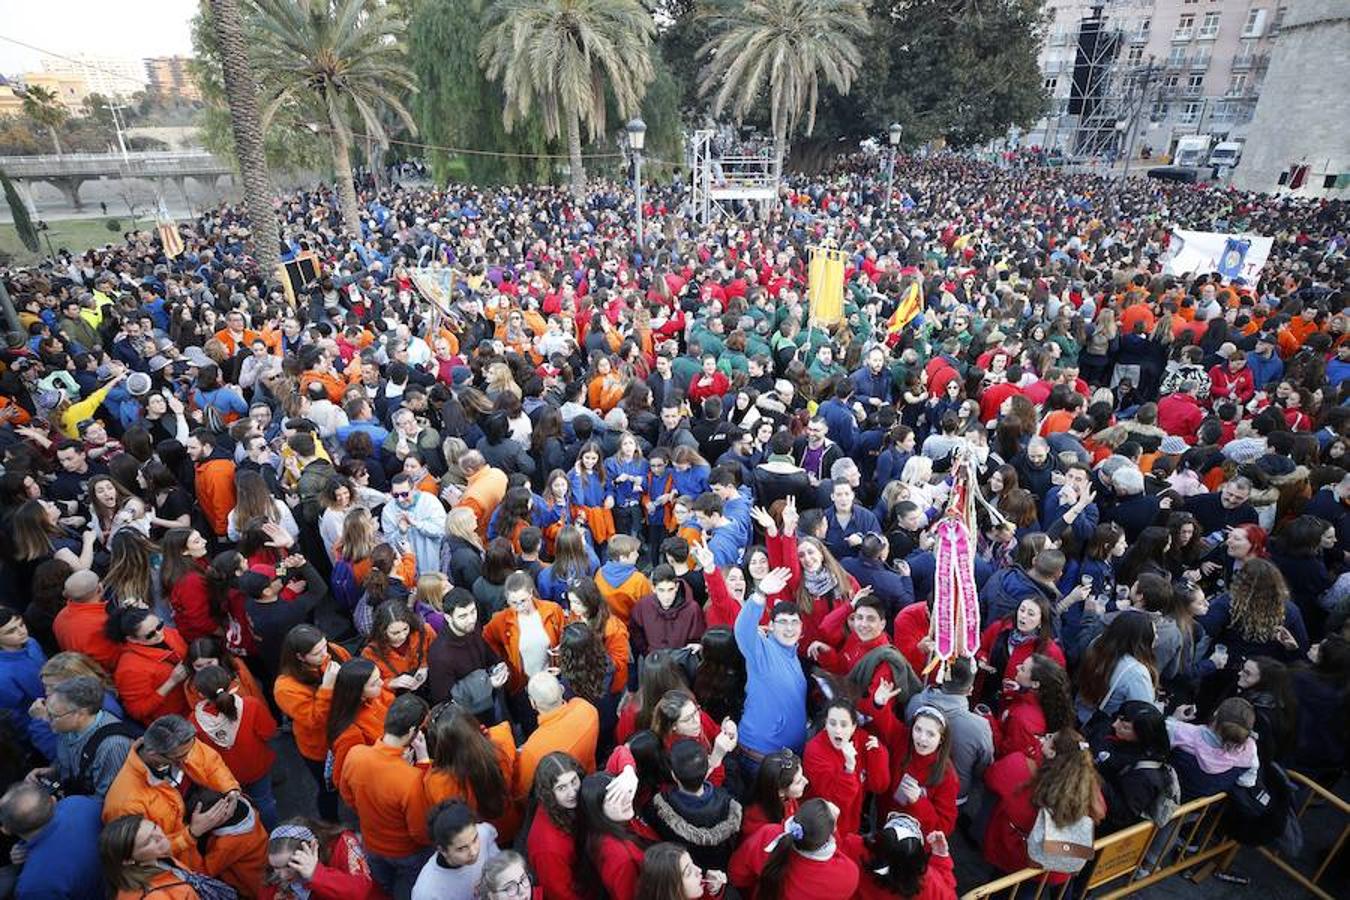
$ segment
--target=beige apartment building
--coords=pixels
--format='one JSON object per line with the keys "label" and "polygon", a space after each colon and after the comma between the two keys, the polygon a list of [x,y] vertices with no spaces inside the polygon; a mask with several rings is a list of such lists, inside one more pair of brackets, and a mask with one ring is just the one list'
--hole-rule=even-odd
{"label": "beige apartment building", "polygon": [[1019,138],[1022,145],[1056,148],[1070,156],[1120,157],[1132,145],[1136,158],[1145,151],[1154,159],[1171,153],[1180,137],[1205,133],[1217,140],[1245,138],[1269,64],[1272,40],[1278,34],[1289,0],[1049,0],[1046,11],[1052,16],[1039,60],[1051,100],[1047,116]]}
{"label": "beige apartment building", "polygon": [[144,63],[148,80],[147,91],[162,101],[178,100],[186,102],[201,101],[201,93],[189,71],[190,58],[179,56],[145,58]]}

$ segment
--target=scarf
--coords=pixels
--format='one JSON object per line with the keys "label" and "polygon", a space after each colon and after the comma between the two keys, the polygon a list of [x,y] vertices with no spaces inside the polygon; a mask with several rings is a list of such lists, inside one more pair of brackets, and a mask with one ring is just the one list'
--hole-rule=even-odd
{"label": "scarf", "polygon": [[838,581],[834,573],[827,567],[823,566],[815,572],[802,571],[802,577],[803,584],[814,597],[828,597],[838,588]]}
{"label": "scarf", "polygon": [[1023,644],[1034,641],[1038,638],[1038,634],[1032,634],[1024,635],[1015,627],[1008,632],[1008,645],[1010,650]]}
{"label": "scarf", "polygon": [[[196,719],[201,728],[220,749],[229,750],[234,744],[240,728],[240,721],[230,719],[222,713],[207,699],[198,702],[195,708]],[[236,705],[242,705],[242,700],[236,696]]]}

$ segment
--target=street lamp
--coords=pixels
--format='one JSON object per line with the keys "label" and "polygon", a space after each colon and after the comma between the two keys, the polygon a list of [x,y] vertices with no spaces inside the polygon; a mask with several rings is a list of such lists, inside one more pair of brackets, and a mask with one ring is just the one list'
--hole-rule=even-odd
{"label": "street lamp", "polygon": [[889,211],[892,197],[895,161],[903,129],[899,123],[893,123],[888,130],[888,136],[891,149],[888,164],[887,187],[885,203],[885,209]]}
{"label": "street lamp", "polygon": [[643,192],[641,167],[642,163],[642,152],[644,147],[646,126],[641,117],[632,119],[625,128],[627,134],[629,146],[633,154],[635,170],[634,174],[636,227],[636,237],[639,248],[643,246]]}

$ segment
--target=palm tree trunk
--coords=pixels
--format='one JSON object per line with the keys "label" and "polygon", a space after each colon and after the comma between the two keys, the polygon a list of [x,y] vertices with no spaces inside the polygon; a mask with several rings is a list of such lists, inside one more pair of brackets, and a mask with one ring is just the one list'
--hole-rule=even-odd
{"label": "palm tree trunk", "polygon": [[57,128],[53,125],[48,125],[50,136],[53,142],[55,153],[57,156],[61,156],[63,152]]}
{"label": "palm tree trunk", "polygon": [[217,40],[220,46],[224,81],[229,104],[235,151],[243,184],[245,205],[254,236],[254,252],[264,277],[271,277],[279,261],[279,226],[273,200],[275,195],[266,164],[256,81],[253,77],[243,23],[237,0],[209,0]]}
{"label": "palm tree trunk", "polygon": [[580,197],[585,193],[586,179],[582,161],[580,123],[579,116],[573,111],[568,114],[567,121],[567,135],[569,159],[571,172],[571,188],[574,195]]}
{"label": "palm tree trunk", "polygon": [[332,135],[335,177],[345,230],[352,236],[360,238],[360,208],[354,184],[352,167],[350,142],[345,128],[330,116],[330,130]]}
{"label": "palm tree trunk", "polygon": [[781,124],[775,129],[774,144],[773,177],[774,197],[770,202],[770,208],[777,208],[779,201],[779,192],[782,182],[783,169],[788,148],[785,124]]}

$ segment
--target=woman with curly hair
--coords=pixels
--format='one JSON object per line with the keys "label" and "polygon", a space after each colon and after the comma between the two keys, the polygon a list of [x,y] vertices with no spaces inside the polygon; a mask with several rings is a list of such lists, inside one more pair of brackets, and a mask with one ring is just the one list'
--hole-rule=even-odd
{"label": "woman with curly hair", "polygon": [[1227,670],[1234,673],[1246,659],[1264,655],[1287,663],[1301,658],[1308,645],[1308,636],[1300,610],[1289,598],[1289,591],[1284,578],[1275,564],[1266,559],[1254,558],[1248,560],[1235,574],[1229,590],[1212,601],[1207,612],[1199,622],[1215,644],[1224,644],[1228,651]]}
{"label": "woman with curly hair", "polygon": [[560,679],[569,694],[584,699],[597,708],[600,720],[599,728],[601,753],[611,742],[617,718],[618,695],[611,690],[615,675],[614,665],[598,635],[584,622],[573,622],[564,627],[558,646],[558,666]]}
{"label": "woman with curly hair", "polygon": [[[1086,816],[1100,823],[1106,815],[1105,801],[1089,747],[1083,736],[1070,727],[1043,736],[1040,763],[1019,753],[1010,754],[997,762],[986,771],[986,786],[997,800],[983,839],[984,858],[1002,872],[1015,872],[1032,864],[1027,852],[1027,839],[1041,810],[1045,810],[1056,824],[1065,827]],[[1050,874],[1048,883],[1059,884],[1069,879],[1068,874]]]}
{"label": "woman with curly hair", "polygon": [[1029,758],[1038,759],[1040,754],[1039,736],[1074,724],[1074,709],[1068,673],[1060,663],[1049,657],[1037,654],[1023,660],[1015,670],[1014,679],[1018,688],[1010,697],[1004,710],[992,723],[996,759],[1012,753],[1021,753]]}

